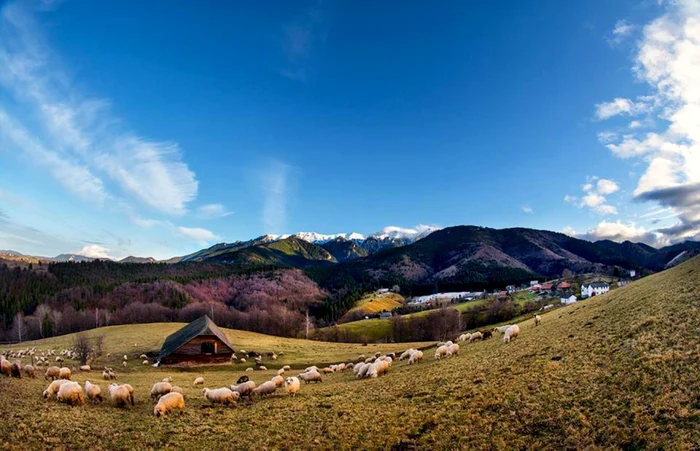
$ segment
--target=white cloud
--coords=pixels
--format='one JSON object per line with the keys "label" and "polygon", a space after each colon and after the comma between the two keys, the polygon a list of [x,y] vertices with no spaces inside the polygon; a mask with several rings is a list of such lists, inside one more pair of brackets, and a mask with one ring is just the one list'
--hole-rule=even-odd
{"label": "white cloud", "polygon": [[81,249],[72,253],[80,255],[91,258],[100,258],[104,259],[109,258],[113,258],[109,255],[110,249],[94,244],[85,246]]}
{"label": "white cloud", "polygon": [[[643,27],[642,37],[634,57],[634,74],[638,80],[648,85],[650,94],[636,99],[643,107],[636,108],[635,102],[619,102],[617,97],[613,102],[597,105],[597,112],[601,112],[600,105],[607,105],[599,116],[602,120],[615,114],[643,114],[644,119],[630,123],[630,133],[604,143],[613,154],[622,158],[634,159],[645,164],[646,168],[633,194],[636,201],[649,201],[661,207],[674,209],[673,214],[678,214],[678,221],[675,225],[654,231],[664,236],[656,241],[674,242],[679,240],[700,238],[700,119],[700,19],[700,3],[694,0],[667,2],[665,13]],[[651,133],[639,133],[640,125],[651,124],[657,120],[666,125],[666,129]]]}
{"label": "white cloud", "polygon": [[[75,168],[82,168],[81,180],[89,181],[91,191],[104,190],[98,172],[116,183],[122,191],[147,206],[169,214],[181,215],[187,211],[186,205],[197,197],[198,184],[194,174],[182,160],[180,149],[175,143],[147,141],[121,125],[122,121],[109,113],[109,100],[86,98],[76,87],[76,83],[68,77],[51,46],[44,38],[31,13],[26,10],[26,4],[8,3],[0,11],[0,85],[38,120],[25,122],[14,127],[26,129],[36,143],[12,141],[14,145],[28,153],[37,163],[61,167],[50,172],[62,183],[73,178]],[[43,152],[27,151],[28,146],[50,149],[51,162],[42,161]]]}
{"label": "white cloud", "polygon": [[287,198],[291,190],[289,183],[290,173],[293,169],[293,167],[277,160],[271,160],[267,166],[260,175],[260,181],[264,194],[264,204],[262,214],[262,221],[264,228],[264,233],[269,234],[279,234],[284,232],[287,219]]}
{"label": "white cloud", "polygon": [[575,229],[569,226],[565,226],[562,230],[562,233],[572,237],[576,237],[578,234]]}
{"label": "white cloud", "polygon": [[581,186],[583,193],[582,197],[573,196],[566,194],[563,202],[575,205],[579,208],[588,208],[590,211],[599,215],[615,215],[619,213],[615,206],[609,204],[605,196],[614,193],[620,189],[615,181],[594,176],[589,176],[586,183]]}
{"label": "white cloud", "polygon": [[642,101],[635,102],[626,98],[615,98],[613,101],[596,104],[596,114],[597,118],[603,120],[618,115],[635,116],[650,111],[651,107],[649,103]]}
{"label": "white cloud", "polygon": [[441,227],[436,225],[430,225],[420,224],[412,228],[407,228],[396,226],[387,226],[372,236],[379,238],[402,239],[400,238],[418,239],[424,237],[437,230],[441,230]]}
{"label": "white cloud", "polygon": [[207,204],[200,206],[197,210],[197,214],[200,218],[207,219],[222,218],[234,214],[231,212],[226,210],[226,208],[221,204]]}
{"label": "white cloud", "polygon": [[618,134],[610,131],[604,131],[597,134],[598,139],[601,143],[606,144],[611,143],[617,140],[618,138]]}
{"label": "white cloud", "polygon": [[177,227],[177,230],[184,236],[188,238],[201,245],[206,245],[210,242],[218,239],[217,235],[207,229],[199,228]]}
{"label": "white cloud", "polygon": [[619,190],[619,187],[615,181],[607,179],[599,179],[597,182],[597,192],[603,195],[608,195],[613,193]]}
{"label": "white cloud", "polygon": [[612,31],[611,36],[607,41],[612,45],[620,44],[622,42],[634,32],[637,27],[626,20],[618,20],[615,24]]}
{"label": "white cloud", "polygon": [[651,232],[633,222],[625,223],[618,221],[612,222],[603,220],[600,223],[583,234],[577,234],[574,230],[572,236],[576,236],[590,241],[605,240],[605,239],[620,242],[624,241],[641,242],[651,245],[660,246],[667,244],[661,235],[657,233]]}
{"label": "white cloud", "polygon": [[525,213],[530,214],[534,213],[532,207],[528,204],[524,204],[521,206],[521,210]]}
{"label": "white cloud", "polygon": [[153,219],[143,218],[137,215],[134,215],[129,217],[130,222],[140,227],[145,228],[150,228],[154,227],[158,225],[163,225],[163,222],[158,220]]}

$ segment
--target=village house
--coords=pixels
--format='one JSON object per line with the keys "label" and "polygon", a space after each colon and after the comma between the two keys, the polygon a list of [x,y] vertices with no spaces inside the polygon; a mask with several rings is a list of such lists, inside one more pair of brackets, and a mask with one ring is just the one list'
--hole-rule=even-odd
{"label": "village house", "polygon": [[516,286],[514,285],[508,285],[506,286],[506,290],[508,293],[512,293],[516,291]]}
{"label": "village house", "polygon": [[610,290],[610,286],[608,283],[601,281],[595,281],[587,284],[585,283],[581,285],[581,297],[590,297],[596,295],[600,295],[606,293]]}
{"label": "village house", "polygon": [[158,356],[157,365],[192,363],[221,363],[229,361],[235,351],[225,335],[209,317],[205,315],[183,327],[166,338]]}
{"label": "village house", "polygon": [[576,296],[572,295],[571,295],[567,297],[561,297],[560,300],[561,304],[568,305],[578,302]]}
{"label": "village house", "polygon": [[565,291],[571,289],[571,285],[567,282],[565,281],[563,281],[557,285],[557,289],[561,291]]}

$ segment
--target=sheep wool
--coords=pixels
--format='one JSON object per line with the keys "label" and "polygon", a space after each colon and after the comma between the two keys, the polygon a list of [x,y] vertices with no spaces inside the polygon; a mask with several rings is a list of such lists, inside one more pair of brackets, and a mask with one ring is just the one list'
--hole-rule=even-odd
{"label": "sheep wool", "polygon": [[414,350],[411,354],[409,358],[408,364],[411,365],[420,361],[423,359],[423,352],[419,350]]}
{"label": "sheep wool", "polygon": [[194,380],[193,385],[194,386],[199,385],[203,385],[204,383],[204,378],[202,377],[198,377]]}
{"label": "sheep wool", "polygon": [[113,404],[118,407],[123,407],[130,403],[134,406],[133,389],[130,385],[126,384],[120,385],[113,383],[108,388],[108,393]]}
{"label": "sheep wool", "polygon": [[204,388],[202,391],[204,398],[210,401],[211,404],[231,405],[236,403],[240,396],[240,392],[235,392],[228,388],[225,387],[212,390],[208,388]]}
{"label": "sheep wool", "polygon": [[455,343],[451,344],[453,345],[448,346],[447,352],[446,356],[449,358],[453,356],[457,356],[459,351],[459,345]]}
{"label": "sheep wool", "polygon": [[159,382],[154,384],[150,393],[151,398],[155,401],[161,396],[171,392],[172,386],[169,382]]}
{"label": "sheep wool", "polygon": [[290,396],[294,397],[300,390],[300,380],[296,377],[289,377],[285,380],[284,384],[286,389],[286,391]]}
{"label": "sheep wool", "polygon": [[22,368],[21,361],[17,360],[11,364],[11,376],[17,378],[21,378]]}
{"label": "sheep wool", "polygon": [[445,357],[448,351],[448,347],[445,343],[436,349],[434,358],[436,359],[434,360],[439,360],[444,357]]}
{"label": "sheep wool", "polygon": [[60,386],[57,395],[57,400],[68,404],[72,406],[81,405],[85,405],[85,397],[83,389],[77,382],[68,381]]}
{"label": "sheep wool", "polygon": [[58,379],[53,381],[52,381],[47,388],[43,393],[43,397],[48,399],[49,398],[50,398],[57,393],[61,385],[69,381],[62,379]]}
{"label": "sheep wool", "polygon": [[26,376],[33,378],[37,377],[36,376],[35,372],[35,368],[33,365],[29,364],[26,364],[23,369]]}
{"label": "sheep wool", "polygon": [[253,381],[247,381],[238,385],[231,385],[231,390],[237,392],[242,396],[249,396],[252,391],[256,387],[256,383]]}
{"label": "sheep wool", "polygon": [[252,390],[251,396],[264,396],[272,394],[276,391],[277,387],[276,383],[272,381],[267,381]]}
{"label": "sheep wool", "polygon": [[277,387],[280,387],[285,384],[284,383],[285,381],[283,377],[279,375],[277,375],[270,380],[275,383]]}
{"label": "sheep wool", "polygon": [[165,415],[169,412],[177,409],[181,411],[185,409],[185,404],[183,395],[179,393],[169,393],[163,396],[162,396],[154,408],[154,414],[157,418]]}
{"label": "sheep wool", "polygon": [[309,372],[302,373],[298,375],[298,378],[303,381],[307,383],[314,382],[319,383],[317,382],[322,382],[322,378],[320,373],[317,371],[307,371]]}
{"label": "sheep wool", "polygon": [[93,384],[89,381],[85,381],[85,392],[89,401],[96,402],[102,402],[103,398],[101,392],[101,388],[97,385]]}
{"label": "sheep wool", "polygon": [[539,326],[541,323],[541,316],[540,316],[536,314],[534,315],[535,325],[535,326]]}
{"label": "sheep wool", "polygon": [[511,325],[506,331],[504,335],[504,343],[509,343],[519,335],[520,329],[518,325]]}
{"label": "sheep wool", "polygon": [[60,368],[56,366],[51,366],[46,369],[45,376],[45,380],[54,380],[59,378],[60,372]]}
{"label": "sheep wool", "polygon": [[58,377],[61,379],[65,379],[70,380],[71,378],[71,371],[70,369],[66,367],[63,367],[59,369],[59,373]]}

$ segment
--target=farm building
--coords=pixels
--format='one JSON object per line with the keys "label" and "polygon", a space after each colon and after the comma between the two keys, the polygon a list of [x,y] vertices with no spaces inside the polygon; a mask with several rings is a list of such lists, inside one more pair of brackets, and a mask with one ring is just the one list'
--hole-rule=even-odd
{"label": "farm building", "polygon": [[158,357],[158,365],[189,363],[219,363],[229,361],[235,351],[225,335],[209,317],[205,315],[183,327],[166,338]]}
{"label": "farm building", "polygon": [[596,295],[600,295],[606,293],[611,289],[608,283],[601,281],[597,281],[587,284],[581,284],[581,297],[590,297]]}
{"label": "farm building", "polygon": [[572,295],[569,296],[561,297],[560,300],[561,304],[568,305],[578,302],[576,296]]}

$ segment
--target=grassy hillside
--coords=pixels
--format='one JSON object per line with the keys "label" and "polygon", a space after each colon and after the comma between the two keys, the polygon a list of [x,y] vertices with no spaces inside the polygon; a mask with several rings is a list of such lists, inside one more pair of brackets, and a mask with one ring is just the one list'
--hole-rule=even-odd
{"label": "grassy hillside", "polygon": [[[122,449],[166,447],[197,449],[208,447],[253,448],[474,449],[543,449],[642,448],[693,449],[700,440],[700,339],[700,258],[696,258],[670,270],[642,279],[616,291],[542,315],[542,325],[536,328],[531,319],[520,323],[521,335],[507,346],[499,338],[463,345],[458,357],[436,362],[429,357],[417,366],[396,361],[388,375],[372,380],[356,380],[350,372],[327,376],[322,384],[303,386],[300,394],[292,400],[281,394],[228,408],[209,408],[189,383],[195,374],[184,374],[175,369],[147,369],[120,375],[120,381],[131,383],[136,388],[137,406],[124,410],[105,405],[71,408],[39,397],[46,383],[36,380],[0,378],[0,399],[5,413],[0,426],[0,446],[4,449],[105,447],[105,431],[109,431],[109,448]],[[159,420],[152,416],[152,404],[147,400],[148,387],[168,373],[186,390],[186,412]],[[220,386],[234,381],[240,372],[201,370],[208,387]],[[257,383],[270,377],[270,373],[255,373]]]}
{"label": "grassy hillside", "polygon": [[367,294],[356,303],[354,307],[347,312],[346,316],[360,312],[363,314],[379,313],[385,310],[390,311],[395,308],[402,306],[405,302],[405,298],[397,293],[384,293],[378,294],[373,292]]}

